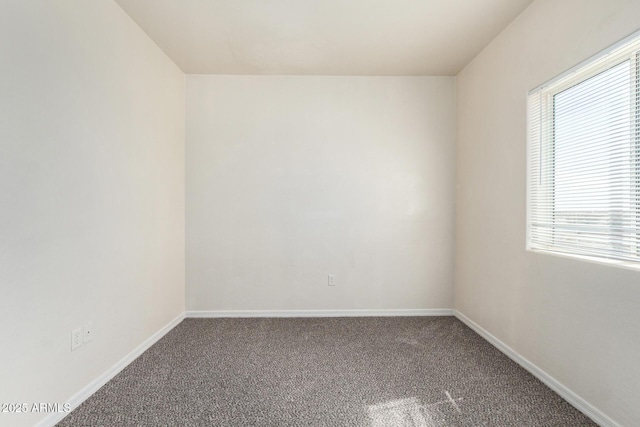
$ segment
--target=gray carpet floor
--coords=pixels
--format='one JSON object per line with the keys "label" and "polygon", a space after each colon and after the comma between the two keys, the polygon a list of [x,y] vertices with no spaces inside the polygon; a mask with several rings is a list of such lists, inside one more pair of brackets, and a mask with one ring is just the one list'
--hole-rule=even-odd
{"label": "gray carpet floor", "polygon": [[459,321],[452,317],[414,317],[406,318],[200,319],[186,319],[64,419],[58,426],[326,426],[383,427],[523,426],[595,426],[593,422]]}

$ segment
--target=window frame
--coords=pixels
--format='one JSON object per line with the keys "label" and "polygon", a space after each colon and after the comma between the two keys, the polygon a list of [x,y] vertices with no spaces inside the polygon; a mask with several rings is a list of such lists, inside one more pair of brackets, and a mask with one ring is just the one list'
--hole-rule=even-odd
{"label": "window frame", "polygon": [[[640,31],[635,33],[529,92],[527,98],[527,187],[526,210],[526,251],[547,253],[553,255],[640,270]],[[630,188],[632,213],[635,206],[635,259],[616,258],[615,256],[589,255],[574,252],[567,248],[557,247],[552,244],[545,245],[532,241],[533,225],[532,181],[536,179],[540,182],[535,186],[538,192],[543,188],[543,177],[549,170],[553,171],[550,179],[552,190],[546,194],[545,206],[553,207],[548,211],[550,228],[555,230],[555,199],[556,195],[555,180],[556,142],[554,124],[555,114],[554,105],[555,96],[625,62],[630,61],[630,73],[632,85],[629,89],[631,100],[630,105],[631,123],[632,127],[630,131],[631,145],[630,173],[632,184]],[[536,131],[532,129],[532,117],[537,113],[540,128]],[[532,112],[531,101],[532,96],[538,96],[538,111]],[[538,139],[537,155],[532,160],[532,147],[534,139]],[[536,167],[532,167],[532,161],[539,161],[537,171],[540,176],[533,176]],[[553,164],[543,165],[543,159]],[[552,243],[555,238],[555,231],[552,231]],[[548,138],[547,134],[551,134],[549,147]],[[548,150],[553,151],[549,157]],[[541,213],[536,212],[537,219]]]}

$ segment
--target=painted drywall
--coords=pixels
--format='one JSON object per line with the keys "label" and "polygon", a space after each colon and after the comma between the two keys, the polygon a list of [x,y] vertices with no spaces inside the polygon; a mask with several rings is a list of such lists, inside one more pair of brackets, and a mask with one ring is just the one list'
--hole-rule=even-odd
{"label": "painted drywall", "polygon": [[526,210],[526,96],[529,90],[561,73],[640,28],[640,2],[624,0],[537,0],[457,76],[457,166],[455,304],[457,309],[621,425],[628,426],[640,425],[640,310],[640,272],[545,254],[525,252]]}
{"label": "painted drywall", "polygon": [[[184,310],[184,75],[113,1],[54,0],[2,0],[0,8],[0,323],[0,403],[41,403],[62,404]],[[47,413],[0,414],[0,426],[31,426]],[[71,331],[91,320],[94,332],[94,340],[71,353]]]}
{"label": "painted drywall", "polygon": [[352,75],[454,75],[509,23],[530,4],[533,0],[404,0],[400,3],[395,0],[299,0],[237,1],[116,0],[130,15],[187,74]]}
{"label": "painted drywall", "polygon": [[[450,308],[452,304],[455,114],[454,78],[447,77],[220,76],[187,75],[187,310],[289,310]],[[335,274],[336,286],[328,286],[328,274]]]}

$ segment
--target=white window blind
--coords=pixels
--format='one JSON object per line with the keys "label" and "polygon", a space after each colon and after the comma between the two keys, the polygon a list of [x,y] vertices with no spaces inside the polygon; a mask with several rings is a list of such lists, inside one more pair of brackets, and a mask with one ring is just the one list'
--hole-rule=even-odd
{"label": "white window blind", "polygon": [[636,37],[566,74],[532,91],[529,96],[528,199],[528,248],[578,255],[640,262],[640,37]]}

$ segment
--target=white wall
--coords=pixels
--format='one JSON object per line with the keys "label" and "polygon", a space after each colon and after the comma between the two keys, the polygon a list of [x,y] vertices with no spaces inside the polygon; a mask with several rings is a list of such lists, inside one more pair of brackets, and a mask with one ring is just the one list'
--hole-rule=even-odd
{"label": "white wall", "polygon": [[633,271],[548,255],[525,252],[526,205],[526,95],[528,91],[640,28],[640,2],[624,0],[537,0],[460,73],[457,79],[458,136],[457,149],[456,280],[455,294],[456,308],[619,423],[626,426],[640,426],[640,271]]}
{"label": "white wall", "polygon": [[[455,113],[453,77],[358,77],[220,76],[188,75],[187,84],[187,310],[222,310],[389,309],[450,308],[452,303]],[[327,274],[336,274],[337,287],[327,287]]]}
{"label": "white wall", "polygon": [[[55,0],[3,0],[0,5],[0,326],[0,402],[64,402],[184,310],[184,75],[113,1]],[[71,330],[93,320],[95,339],[72,353],[70,347]],[[0,424],[10,426],[32,425],[47,414],[2,414]]]}

